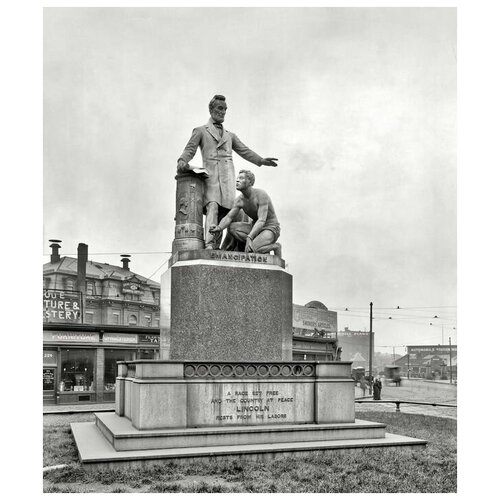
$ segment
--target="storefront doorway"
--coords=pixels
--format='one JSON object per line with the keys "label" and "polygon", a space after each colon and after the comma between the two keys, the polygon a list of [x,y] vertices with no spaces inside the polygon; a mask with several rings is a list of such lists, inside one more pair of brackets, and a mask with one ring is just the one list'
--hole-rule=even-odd
{"label": "storefront doorway", "polygon": [[43,404],[45,405],[56,404],[56,368],[49,368],[43,367]]}

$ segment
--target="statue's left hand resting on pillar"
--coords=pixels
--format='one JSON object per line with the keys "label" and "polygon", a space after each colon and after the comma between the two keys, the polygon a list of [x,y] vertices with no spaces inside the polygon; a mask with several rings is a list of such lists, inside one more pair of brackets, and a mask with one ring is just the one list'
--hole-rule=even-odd
{"label": "statue's left hand resting on pillar", "polygon": [[225,97],[217,94],[209,103],[209,111],[211,116],[207,124],[194,129],[191,137],[177,162],[177,172],[181,173],[190,171],[189,163],[199,147],[202,154],[203,166],[207,174],[204,191],[203,204],[206,215],[205,232],[205,248],[216,249],[220,246],[221,236],[210,233],[208,229],[213,225],[217,225],[233,206],[235,195],[235,174],[232,156],[233,150],[246,160],[258,166],[263,166],[277,167],[277,158],[269,157],[262,157],[247,147],[236,135],[223,127],[227,107]]}

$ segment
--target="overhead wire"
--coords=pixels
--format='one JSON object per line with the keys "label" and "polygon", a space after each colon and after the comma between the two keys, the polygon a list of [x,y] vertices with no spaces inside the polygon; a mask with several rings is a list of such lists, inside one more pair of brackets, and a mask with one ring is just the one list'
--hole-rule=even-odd
{"label": "overhead wire", "polygon": [[152,274],[147,278],[150,279],[167,263],[168,263],[169,258],[167,258]]}

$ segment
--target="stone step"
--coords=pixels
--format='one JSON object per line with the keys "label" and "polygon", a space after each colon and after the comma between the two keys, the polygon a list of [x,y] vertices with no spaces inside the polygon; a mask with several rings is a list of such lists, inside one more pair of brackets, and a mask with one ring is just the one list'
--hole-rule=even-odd
{"label": "stone step", "polygon": [[108,413],[96,413],[96,425],[106,438],[117,451],[151,449],[176,448],[257,444],[288,442],[329,441],[347,439],[358,439],[383,438],[385,434],[385,424],[371,422],[360,420],[350,423],[326,424],[293,424],[211,427],[182,429],[136,430],[129,419]]}
{"label": "stone step", "polygon": [[102,468],[150,466],[158,464],[209,461],[220,459],[233,459],[242,458],[248,460],[267,460],[289,456],[306,456],[312,452],[340,451],[344,452],[358,449],[375,448],[399,448],[403,447],[422,448],[426,446],[426,441],[408,437],[395,435],[386,433],[384,438],[347,439],[335,440],[268,443],[257,443],[241,445],[211,446],[205,446],[159,449],[116,451],[93,422],[71,423],[71,429],[77,445],[81,462],[87,468]]}

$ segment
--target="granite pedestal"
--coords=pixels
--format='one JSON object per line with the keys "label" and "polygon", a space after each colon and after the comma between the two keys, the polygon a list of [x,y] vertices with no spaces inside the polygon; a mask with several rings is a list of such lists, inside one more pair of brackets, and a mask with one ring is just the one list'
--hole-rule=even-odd
{"label": "granite pedestal", "polygon": [[162,276],[161,291],[161,347],[163,359],[178,360],[257,361],[292,360],[292,276],[285,271],[285,263],[281,258],[267,254],[250,254],[212,250],[176,252],[170,263],[169,270]]}

